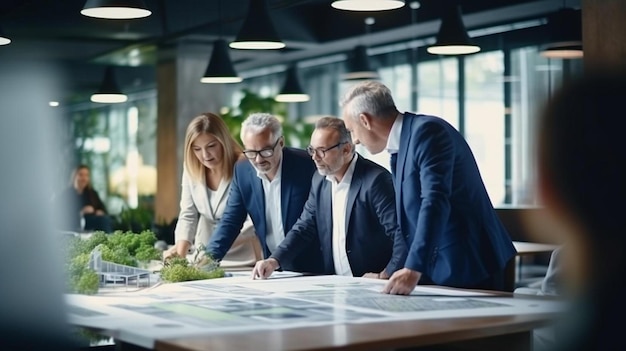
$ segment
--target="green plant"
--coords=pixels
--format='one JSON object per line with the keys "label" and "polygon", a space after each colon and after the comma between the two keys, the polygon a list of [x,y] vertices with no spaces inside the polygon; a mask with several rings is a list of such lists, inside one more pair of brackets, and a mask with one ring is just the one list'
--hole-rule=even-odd
{"label": "green plant", "polygon": [[125,207],[118,215],[113,217],[115,222],[114,227],[115,230],[140,232],[152,229],[154,215],[154,211],[150,208],[146,206],[140,206],[136,208]]}
{"label": "green plant", "polygon": [[186,258],[182,257],[172,257],[166,260],[163,267],[160,272],[163,280],[167,282],[177,282],[217,278],[224,277],[225,273],[223,269],[219,267],[219,262],[214,260],[206,251],[204,245],[199,245],[194,254],[193,259],[191,262]]}
{"label": "green plant", "polygon": [[242,97],[237,106],[228,108],[227,112],[222,113],[222,117],[226,123],[233,137],[241,144],[240,133],[242,123],[250,114],[260,112],[269,113],[275,115],[281,120],[285,139],[288,146],[305,147],[309,142],[314,126],[301,120],[295,121],[287,116],[287,104],[275,101],[273,97],[263,97],[247,89],[241,91]]}

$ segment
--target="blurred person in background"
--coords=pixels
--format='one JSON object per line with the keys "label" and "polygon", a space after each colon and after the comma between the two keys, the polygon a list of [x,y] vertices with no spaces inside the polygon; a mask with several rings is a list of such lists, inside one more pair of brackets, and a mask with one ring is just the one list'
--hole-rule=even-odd
{"label": "blurred person in background", "polygon": [[108,233],[112,233],[112,220],[108,215],[106,207],[91,182],[91,173],[90,169],[87,165],[81,164],[76,167],[73,171],[70,180],[70,186],[63,191],[59,196],[56,202],[57,206],[65,206],[69,207],[69,217],[67,227],[68,230],[79,231],[103,231]]}

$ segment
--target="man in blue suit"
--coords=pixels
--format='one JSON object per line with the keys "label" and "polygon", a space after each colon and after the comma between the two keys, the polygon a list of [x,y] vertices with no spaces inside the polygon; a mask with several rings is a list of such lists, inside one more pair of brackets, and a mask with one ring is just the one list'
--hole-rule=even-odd
{"label": "man in blue suit", "polygon": [[397,270],[403,267],[407,251],[407,245],[396,220],[395,199],[391,175],[386,169],[375,163],[361,157],[355,152],[351,137],[342,120],[334,117],[322,117],[317,123],[311,138],[311,145],[306,149],[315,162],[318,172],[313,177],[311,190],[303,211],[300,217],[270,258],[257,262],[253,272],[253,278],[266,278],[284,262],[288,262],[305,250],[307,246],[318,238],[322,249],[324,273],[351,276],[365,276],[379,278],[388,278]]}
{"label": "man in blue suit", "polygon": [[[305,151],[285,147],[281,124],[275,116],[265,113],[256,113],[250,115],[242,124],[241,137],[244,147],[244,153],[249,162],[241,161],[236,164],[226,207],[219,224],[207,245],[206,251],[216,260],[221,260],[234,242],[247,216],[251,218],[265,257],[269,257],[276,249],[298,218],[307,199],[311,184],[311,178],[315,170],[315,165]],[[313,239],[301,254],[283,263],[282,268],[286,270],[303,272],[320,273],[322,269],[319,242]]]}
{"label": "man in blue suit", "polygon": [[409,294],[418,283],[443,285],[457,287],[502,290],[504,286],[504,271],[507,264],[515,255],[515,249],[507,232],[497,217],[487,193],[471,150],[461,134],[441,118],[398,111],[388,88],[380,82],[366,81],[349,88],[342,101],[343,117],[355,143],[362,143],[373,155],[387,149],[391,156],[399,224],[410,245],[407,259],[403,268],[392,275],[383,292],[395,294]]}

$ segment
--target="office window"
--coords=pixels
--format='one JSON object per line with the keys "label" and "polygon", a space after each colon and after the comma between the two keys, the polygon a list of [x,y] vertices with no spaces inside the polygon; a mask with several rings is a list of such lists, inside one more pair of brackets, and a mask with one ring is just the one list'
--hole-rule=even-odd
{"label": "office window", "polygon": [[505,198],[505,121],[503,78],[504,69],[503,54],[500,50],[467,56],[465,60],[465,99],[464,136],[473,152],[492,203],[496,206],[503,203]]}
{"label": "office window", "polygon": [[417,112],[441,117],[458,129],[459,125],[458,92],[458,69],[457,58],[440,58],[436,60],[419,63],[417,68],[418,72],[417,93],[418,98],[417,103]]}

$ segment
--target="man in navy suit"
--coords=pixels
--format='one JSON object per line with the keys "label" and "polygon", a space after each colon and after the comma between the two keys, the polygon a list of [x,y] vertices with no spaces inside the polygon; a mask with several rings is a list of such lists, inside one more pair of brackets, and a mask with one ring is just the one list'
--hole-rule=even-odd
{"label": "man in navy suit", "polygon": [[311,145],[306,149],[315,162],[318,172],[313,177],[311,190],[302,214],[283,241],[267,260],[258,261],[253,271],[253,278],[267,278],[276,269],[300,254],[313,242],[319,240],[322,250],[324,274],[386,278],[402,267],[406,258],[407,246],[396,220],[395,199],[391,175],[386,169],[373,162],[361,157],[355,152],[351,137],[342,120],[334,117],[322,117],[317,123],[311,138]]}
{"label": "man in navy suit", "polygon": [[399,224],[409,243],[409,253],[403,268],[392,275],[383,292],[395,294],[409,294],[417,284],[434,284],[457,287],[503,290],[504,286],[504,271],[507,264],[515,255],[515,249],[507,232],[497,217],[487,193],[472,152],[461,134],[443,119],[432,116],[401,113],[397,110],[390,91],[385,85],[376,81],[364,81],[350,88],[342,99],[343,118],[356,144],[361,143],[373,154],[386,150],[391,154]]}
{"label": "man in navy suit", "polygon": [[[298,218],[306,201],[311,185],[311,178],[315,170],[315,165],[305,151],[285,147],[281,124],[275,116],[265,113],[256,113],[250,115],[242,124],[241,137],[244,147],[244,153],[250,162],[241,161],[236,164],[225,211],[205,250],[216,260],[221,260],[236,239],[247,216],[251,218],[265,257],[269,257],[276,249]],[[283,270],[317,273],[322,271],[319,241],[313,240],[301,254],[282,264]]]}

